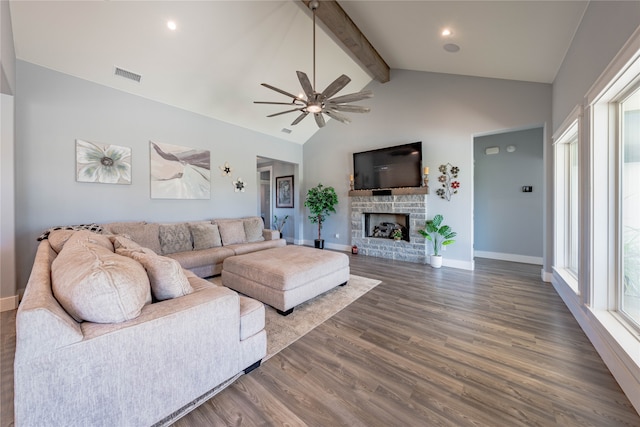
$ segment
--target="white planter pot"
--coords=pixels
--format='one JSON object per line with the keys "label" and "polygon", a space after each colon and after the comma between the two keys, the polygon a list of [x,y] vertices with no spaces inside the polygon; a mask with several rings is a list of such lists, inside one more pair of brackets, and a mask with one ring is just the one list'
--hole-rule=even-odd
{"label": "white planter pot", "polygon": [[441,255],[435,256],[437,255],[431,255],[430,258],[430,263],[431,267],[436,268],[440,268],[442,265],[442,257]]}

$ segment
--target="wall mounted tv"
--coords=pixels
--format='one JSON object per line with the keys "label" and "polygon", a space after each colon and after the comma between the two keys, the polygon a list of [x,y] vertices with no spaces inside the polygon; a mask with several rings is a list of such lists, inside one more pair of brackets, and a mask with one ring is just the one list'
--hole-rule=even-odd
{"label": "wall mounted tv", "polygon": [[353,154],[354,174],[354,190],[360,190],[381,189],[407,187],[420,187],[422,180],[422,142],[412,143],[389,147]]}

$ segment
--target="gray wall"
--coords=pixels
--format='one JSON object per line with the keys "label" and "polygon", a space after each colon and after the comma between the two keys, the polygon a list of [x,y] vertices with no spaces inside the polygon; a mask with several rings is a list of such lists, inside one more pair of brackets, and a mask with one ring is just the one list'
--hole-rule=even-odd
{"label": "gray wall", "polygon": [[[416,141],[423,141],[423,165],[430,167],[432,184],[437,178],[438,165],[449,163],[460,167],[459,181],[462,185],[459,191],[449,202],[439,198],[432,191],[428,198],[428,217],[437,213],[444,214],[446,223],[459,233],[456,243],[446,248],[445,260],[458,266],[471,267],[473,260],[473,140],[475,135],[484,135],[510,129],[522,129],[551,123],[551,85],[543,84],[418,72],[393,69],[391,75],[391,81],[384,84],[373,82],[368,87],[374,91],[374,98],[360,103],[372,107],[372,112],[363,115],[351,114],[353,122],[347,126],[333,120],[304,145],[304,191],[320,182],[336,187],[339,199],[338,212],[329,218],[322,233],[329,244],[350,246],[350,214],[348,194],[353,152]],[[312,228],[305,226],[305,240],[314,239]],[[336,233],[341,234],[339,239],[332,237]]]}
{"label": "gray wall", "polygon": [[0,93],[13,95],[15,87],[15,64],[16,60],[13,36],[9,1],[0,1]]}
{"label": "gray wall", "polygon": [[[26,284],[36,247],[36,237],[45,229],[53,225],[126,220],[175,221],[255,215],[257,211],[257,191],[255,187],[256,157],[262,156],[294,163],[302,163],[302,146],[264,135],[37,66],[18,60],[17,67],[16,129],[16,164],[21,166],[16,170],[17,212],[16,228],[19,287]],[[201,148],[211,150],[211,200],[150,200],[149,167],[149,140],[170,144]],[[132,185],[117,185],[75,182],[75,138],[106,144],[115,144],[132,148]],[[245,193],[235,193],[230,178],[222,177],[218,167],[226,161],[233,167],[235,177],[241,176],[249,185]]]}
{"label": "gray wall", "polygon": [[[474,143],[474,250],[493,253],[492,258],[504,259],[499,254],[518,255],[543,259],[543,183],[544,173],[543,150],[544,143],[542,127],[526,130],[476,137]],[[499,147],[499,153],[490,155],[485,154],[486,147]],[[526,185],[533,186],[533,193],[523,193],[521,188]],[[505,148],[511,145],[515,146],[515,151],[510,153]]]}
{"label": "gray wall", "polygon": [[638,26],[640,21],[640,1],[591,1],[569,49],[554,81],[552,98],[553,126],[551,134],[555,132],[576,105],[580,104],[590,88]]}

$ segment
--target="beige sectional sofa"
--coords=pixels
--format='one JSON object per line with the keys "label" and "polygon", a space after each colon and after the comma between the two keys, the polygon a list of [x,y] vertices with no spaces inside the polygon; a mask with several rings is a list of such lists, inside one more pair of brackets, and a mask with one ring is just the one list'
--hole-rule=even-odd
{"label": "beige sectional sofa", "polygon": [[234,219],[214,219],[210,221],[199,221],[175,223],[123,222],[102,224],[103,232],[117,234],[125,234],[142,246],[152,249],[156,253],[175,259],[184,267],[200,277],[207,277],[220,274],[222,270],[223,261],[230,256],[244,254],[270,248],[285,246],[287,242],[279,237],[279,232],[273,230],[265,229],[262,217],[247,217]]}
{"label": "beige sectional sofa", "polygon": [[[104,230],[121,235],[105,235],[87,231],[59,230],[40,241],[30,278],[16,316],[16,349],[14,366],[15,426],[65,425],[71,426],[148,426],[164,422],[235,377],[256,367],[266,354],[265,310],[262,303],[198,277],[219,273],[223,259],[235,254],[283,245],[284,241],[261,229],[262,220],[248,218],[240,220],[200,221],[189,229],[176,224],[114,223],[105,225]],[[168,256],[161,256],[141,246],[146,246]],[[220,243],[215,237],[214,229],[219,229]]]}

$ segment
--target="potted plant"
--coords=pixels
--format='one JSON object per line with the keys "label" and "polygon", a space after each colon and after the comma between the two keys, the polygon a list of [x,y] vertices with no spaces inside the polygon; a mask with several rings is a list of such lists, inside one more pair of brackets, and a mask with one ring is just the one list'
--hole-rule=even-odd
{"label": "potted plant", "polygon": [[338,203],[338,198],[334,188],[332,187],[325,187],[320,183],[316,187],[309,189],[306,198],[304,205],[309,208],[311,215],[308,216],[311,223],[318,224],[318,237],[314,242],[314,246],[320,249],[324,249],[324,241],[321,237],[321,230],[323,222],[330,213],[335,213],[336,211],[334,206]]}
{"label": "potted plant", "polygon": [[442,255],[439,255],[443,246],[450,245],[456,241],[452,239],[458,234],[452,231],[448,225],[441,225],[444,217],[438,213],[432,220],[426,220],[425,228],[417,231],[427,240],[431,242],[432,246],[432,251],[433,253],[430,258],[430,265],[435,268],[440,268],[442,264]]}
{"label": "potted plant", "polygon": [[282,231],[284,227],[289,216],[290,215],[285,215],[284,217],[280,218],[279,219],[277,215],[274,215],[273,227],[276,230],[280,233],[280,237],[282,237]]}
{"label": "potted plant", "polygon": [[403,236],[402,230],[399,228],[395,228],[397,229],[394,229],[391,235],[395,241],[397,241],[402,240]]}

